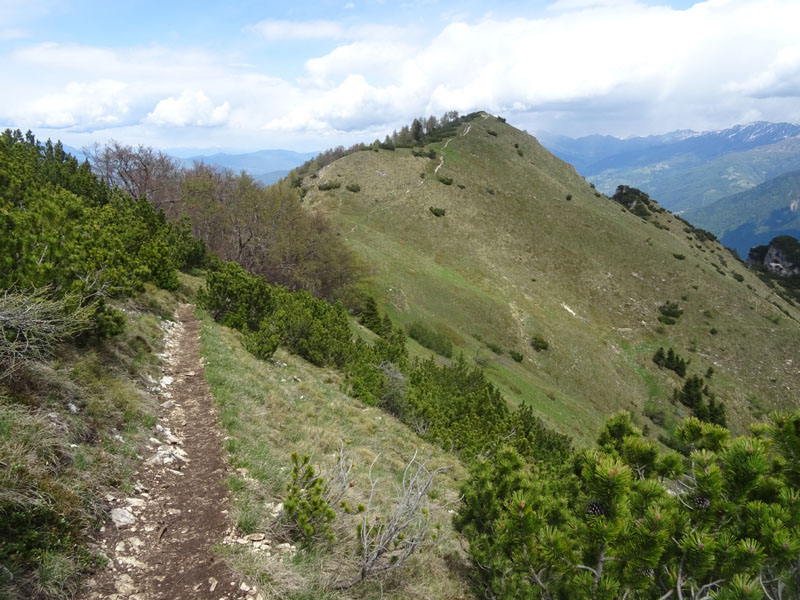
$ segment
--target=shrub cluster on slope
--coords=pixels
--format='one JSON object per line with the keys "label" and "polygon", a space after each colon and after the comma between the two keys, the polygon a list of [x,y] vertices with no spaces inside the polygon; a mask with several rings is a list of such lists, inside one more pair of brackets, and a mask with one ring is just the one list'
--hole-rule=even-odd
{"label": "shrub cluster on slope", "polygon": [[119,190],[111,190],[92,173],[87,163],[80,165],[75,158],[65,153],[60,144],[41,144],[30,134],[24,136],[18,131],[6,130],[0,137],[0,290],[32,291],[46,288],[53,299],[71,297],[73,310],[91,306],[94,333],[104,337],[118,332],[122,317],[106,305],[104,298],[125,296],[142,290],[146,282],[167,289],[174,289],[178,286],[177,269],[200,265],[205,259],[205,245],[192,237],[187,223],[169,224],[161,211],[154,209],[146,199],[134,199]]}
{"label": "shrub cluster on slope", "polygon": [[[218,321],[243,332],[247,348],[259,358],[269,358],[279,344],[317,365],[333,365],[344,373],[350,393],[368,404],[383,407],[416,430],[423,438],[432,440],[468,459],[487,451],[503,438],[525,456],[533,458],[543,453],[564,456],[569,448],[568,438],[548,430],[528,406],[512,412],[498,390],[489,382],[481,369],[469,366],[461,356],[450,366],[440,366],[434,360],[410,361],[405,346],[405,337],[401,329],[382,325],[380,338],[373,345],[353,338],[349,328],[349,318],[343,306],[315,298],[306,292],[294,292],[272,284],[231,263],[208,275],[206,288],[201,292],[201,303]],[[372,315],[370,322],[385,322],[377,315]]]}
{"label": "shrub cluster on slope", "polygon": [[609,419],[594,448],[575,454],[567,465],[528,463],[513,449],[503,448],[495,456],[475,462],[455,524],[469,540],[476,577],[488,598],[648,599],[689,598],[753,599],[797,597],[800,550],[800,486],[798,457],[800,414],[775,416],[770,424],[756,427],[752,436],[733,439],[725,428],[689,418],[678,431],[688,454],[663,453],[632,425],[626,412]]}

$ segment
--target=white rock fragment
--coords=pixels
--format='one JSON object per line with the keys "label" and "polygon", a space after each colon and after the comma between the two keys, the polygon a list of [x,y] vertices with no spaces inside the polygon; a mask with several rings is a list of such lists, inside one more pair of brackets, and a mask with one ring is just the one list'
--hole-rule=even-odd
{"label": "white rock fragment", "polygon": [[124,508],[114,508],[111,512],[111,518],[114,523],[117,527],[120,527],[133,524],[135,522],[135,518],[132,513],[128,510]]}
{"label": "white rock fragment", "polygon": [[136,590],[133,584],[133,581],[130,575],[124,573],[119,575],[118,575],[114,583],[116,589],[120,594],[124,595],[128,595],[133,594]]}

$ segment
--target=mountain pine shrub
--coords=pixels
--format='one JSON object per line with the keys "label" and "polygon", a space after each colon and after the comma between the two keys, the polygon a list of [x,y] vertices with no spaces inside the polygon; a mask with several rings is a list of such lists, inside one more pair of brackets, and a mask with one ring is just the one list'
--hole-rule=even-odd
{"label": "mountain pine shrub", "polygon": [[532,337],[530,341],[530,344],[533,349],[537,351],[543,351],[549,349],[549,342],[540,335],[537,334]]}
{"label": "mountain pine shrub", "polygon": [[346,185],[346,189],[351,192],[356,193],[360,191],[360,185],[356,183],[353,183]]}
{"label": "mountain pine shrub", "polygon": [[421,322],[418,321],[411,324],[408,328],[408,335],[423,346],[445,357],[450,358],[453,352],[452,343],[446,336],[429,328]]}
{"label": "mountain pine shrub", "polygon": [[432,214],[437,217],[440,217],[445,215],[446,214],[446,210],[442,208],[438,208],[431,206],[429,209]]}
{"label": "mountain pine shrub", "polygon": [[717,598],[744,599],[797,597],[800,592],[797,562],[800,557],[800,520],[797,461],[800,456],[800,412],[774,416],[769,424],[757,426],[751,436],[732,438],[728,429],[693,418],[685,420],[676,432],[685,455],[662,450],[633,425],[627,412],[610,417],[593,448],[574,453],[564,464],[528,461],[513,449],[501,446],[492,454],[475,461],[462,491],[464,499],[454,523],[467,539],[481,596],[502,599],[521,598],[620,599]]}
{"label": "mountain pine shrub", "polygon": [[658,316],[658,320],[664,324],[671,325],[675,324],[684,311],[676,302],[668,301],[658,307],[661,314]]}
{"label": "mountain pine shrub", "polygon": [[666,368],[673,371],[682,378],[686,375],[686,368],[690,361],[686,361],[671,348],[666,353],[662,347],[659,347],[653,357],[653,362],[661,368]]}

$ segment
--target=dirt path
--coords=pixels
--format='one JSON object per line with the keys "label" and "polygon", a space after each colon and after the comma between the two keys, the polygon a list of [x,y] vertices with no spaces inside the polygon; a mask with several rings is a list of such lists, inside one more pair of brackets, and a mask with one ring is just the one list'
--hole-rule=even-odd
{"label": "dirt path", "polygon": [[254,597],[254,592],[233,578],[222,561],[209,551],[212,545],[221,543],[231,529],[228,517],[229,495],[223,483],[228,471],[221,449],[222,440],[212,399],[205,380],[202,363],[199,358],[199,324],[193,315],[193,305],[181,305],[177,311],[178,322],[166,325],[165,374],[160,383],[159,418],[144,461],[137,475],[134,494],[105,497],[111,506],[112,523],[107,524],[98,541],[99,550],[109,558],[109,564],[89,582],[81,600],[230,600]]}
{"label": "dirt path", "polygon": [[[440,158],[440,164],[435,168],[434,172],[435,176],[444,164],[444,154]],[[471,128],[471,124],[468,123],[465,129],[461,135],[464,137],[470,132]],[[442,150],[446,149],[449,144],[453,138],[448,138],[443,147]],[[425,182],[424,181],[419,183],[420,185]]]}

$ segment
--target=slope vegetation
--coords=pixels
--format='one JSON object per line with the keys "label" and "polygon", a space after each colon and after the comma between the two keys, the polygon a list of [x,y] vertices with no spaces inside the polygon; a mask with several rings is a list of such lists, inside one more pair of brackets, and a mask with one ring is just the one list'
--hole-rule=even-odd
{"label": "slope vegetation", "polygon": [[[372,291],[395,322],[408,326],[417,322],[451,341],[457,351],[484,366],[509,400],[530,404],[555,427],[583,442],[591,439],[606,415],[621,407],[653,416],[653,424],[667,425],[687,410],[671,398],[683,379],[656,366],[651,359],[658,347],[670,347],[690,358],[690,374],[714,373],[708,387],[728,406],[728,422],[737,429],[768,408],[789,405],[798,392],[798,367],[792,362],[800,350],[799,311],[776,296],[714,240],[653,204],[644,216],[603,196],[571,167],[548,152],[534,138],[485,113],[461,125],[456,136],[426,146],[423,151],[371,149],[351,154],[302,179],[306,207],[329,215],[345,240],[372,269]],[[678,304],[679,318],[670,326],[658,320],[667,302]],[[430,355],[430,351],[416,345],[417,354]]]}

